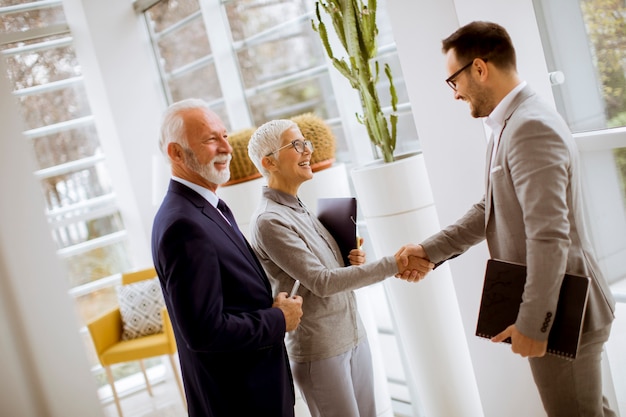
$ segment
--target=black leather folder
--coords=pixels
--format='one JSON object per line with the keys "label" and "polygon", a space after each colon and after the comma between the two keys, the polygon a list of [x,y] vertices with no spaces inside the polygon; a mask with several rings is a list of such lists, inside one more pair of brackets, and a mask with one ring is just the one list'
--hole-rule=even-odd
{"label": "black leather folder", "polygon": [[[487,263],[487,265],[476,331],[477,336],[491,339],[516,321],[522,299],[526,277],[526,267],[522,265],[491,259]],[[563,280],[553,324],[548,339],[547,353],[569,359],[575,359],[577,353],[587,301],[590,282],[590,278],[566,274]],[[510,338],[504,341],[511,344]]]}
{"label": "black leather folder", "polygon": [[339,247],[346,266],[350,265],[348,257],[351,250],[356,248],[356,225],[357,207],[356,198],[352,197],[339,197],[337,198],[320,198],[317,202],[317,214],[320,221],[331,234],[333,236]]}

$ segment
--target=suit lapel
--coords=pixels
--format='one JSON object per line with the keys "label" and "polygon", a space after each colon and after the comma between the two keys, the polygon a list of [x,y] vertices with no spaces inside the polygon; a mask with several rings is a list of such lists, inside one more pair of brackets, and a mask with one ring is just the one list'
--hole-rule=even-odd
{"label": "suit lapel", "polygon": [[493,153],[494,141],[494,136],[492,132],[487,148],[486,162],[487,161],[485,172],[485,185],[486,189],[485,204],[485,219],[488,219],[491,211],[492,203],[492,199],[491,174],[491,169]]}
{"label": "suit lapel", "polygon": [[[191,201],[201,212],[205,216],[219,227],[224,233],[237,247],[244,256],[259,272],[264,281],[268,280],[263,270],[244,237],[230,225],[218,210],[214,207],[204,198],[196,192],[188,187],[176,181],[171,180],[169,189],[173,192],[180,194]],[[266,287],[270,284],[266,282]]]}
{"label": "suit lapel", "polygon": [[491,177],[491,173],[492,167],[502,166],[501,155],[503,155],[503,149],[508,147],[506,143],[508,136],[503,136],[509,121],[515,112],[522,103],[535,94],[527,85],[518,93],[510,104],[508,113],[504,121],[502,130],[500,132],[498,140],[498,148],[495,155],[493,155],[494,140],[493,133],[489,142],[486,160],[487,160],[485,180],[486,184],[485,207],[485,225],[486,227],[493,205],[493,199]]}

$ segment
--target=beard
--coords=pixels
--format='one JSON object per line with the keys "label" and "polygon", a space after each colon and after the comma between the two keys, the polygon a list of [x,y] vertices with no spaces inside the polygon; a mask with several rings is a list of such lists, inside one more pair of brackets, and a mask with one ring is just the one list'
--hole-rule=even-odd
{"label": "beard", "polygon": [[470,104],[471,116],[474,118],[480,118],[488,116],[493,108],[489,111],[489,106],[486,105],[486,100],[479,98],[471,101]]}
{"label": "beard", "polygon": [[[201,164],[194,153],[189,149],[184,149],[185,154],[186,164],[189,169],[196,173],[209,182],[218,185],[226,183],[230,178],[229,164],[232,157],[230,154],[226,154],[218,155],[213,158],[206,164]],[[226,162],[229,169],[219,170],[213,165],[217,162]]]}
{"label": "beard", "polygon": [[486,91],[481,91],[480,87],[472,80],[470,79],[467,89],[467,96],[471,98],[465,98],[470,107],[471,116],[475,118],[479,118],[488,116],[493,110],[495,108],[490,101],[489,97],[487,96]]}

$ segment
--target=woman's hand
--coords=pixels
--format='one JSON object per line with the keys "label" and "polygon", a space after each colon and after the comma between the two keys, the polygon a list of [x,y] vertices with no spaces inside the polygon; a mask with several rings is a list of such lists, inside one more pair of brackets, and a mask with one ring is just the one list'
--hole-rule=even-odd
{"label": "woman's hand", "polygon": [[366,261],[366,254],[363,250],[359,249],[352,249],[348,257],[351,265],[361,265],[365,263]]}

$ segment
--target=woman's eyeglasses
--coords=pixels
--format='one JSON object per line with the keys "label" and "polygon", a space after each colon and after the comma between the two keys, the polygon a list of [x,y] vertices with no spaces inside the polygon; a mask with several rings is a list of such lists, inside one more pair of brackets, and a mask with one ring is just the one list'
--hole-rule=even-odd
{"label": "woman's eyeglasses", "polygon": [[301,141],[303,140],[296,139],[288,144],[281,147],[272,152],[268,153],[266,156],[272,155],[278,152],[283,149],[287,148],[291,146],[300,154],[304,153],[305,147],[309,149],[310,152],[313,152],[314,148],[312,142],[308,140]]}

